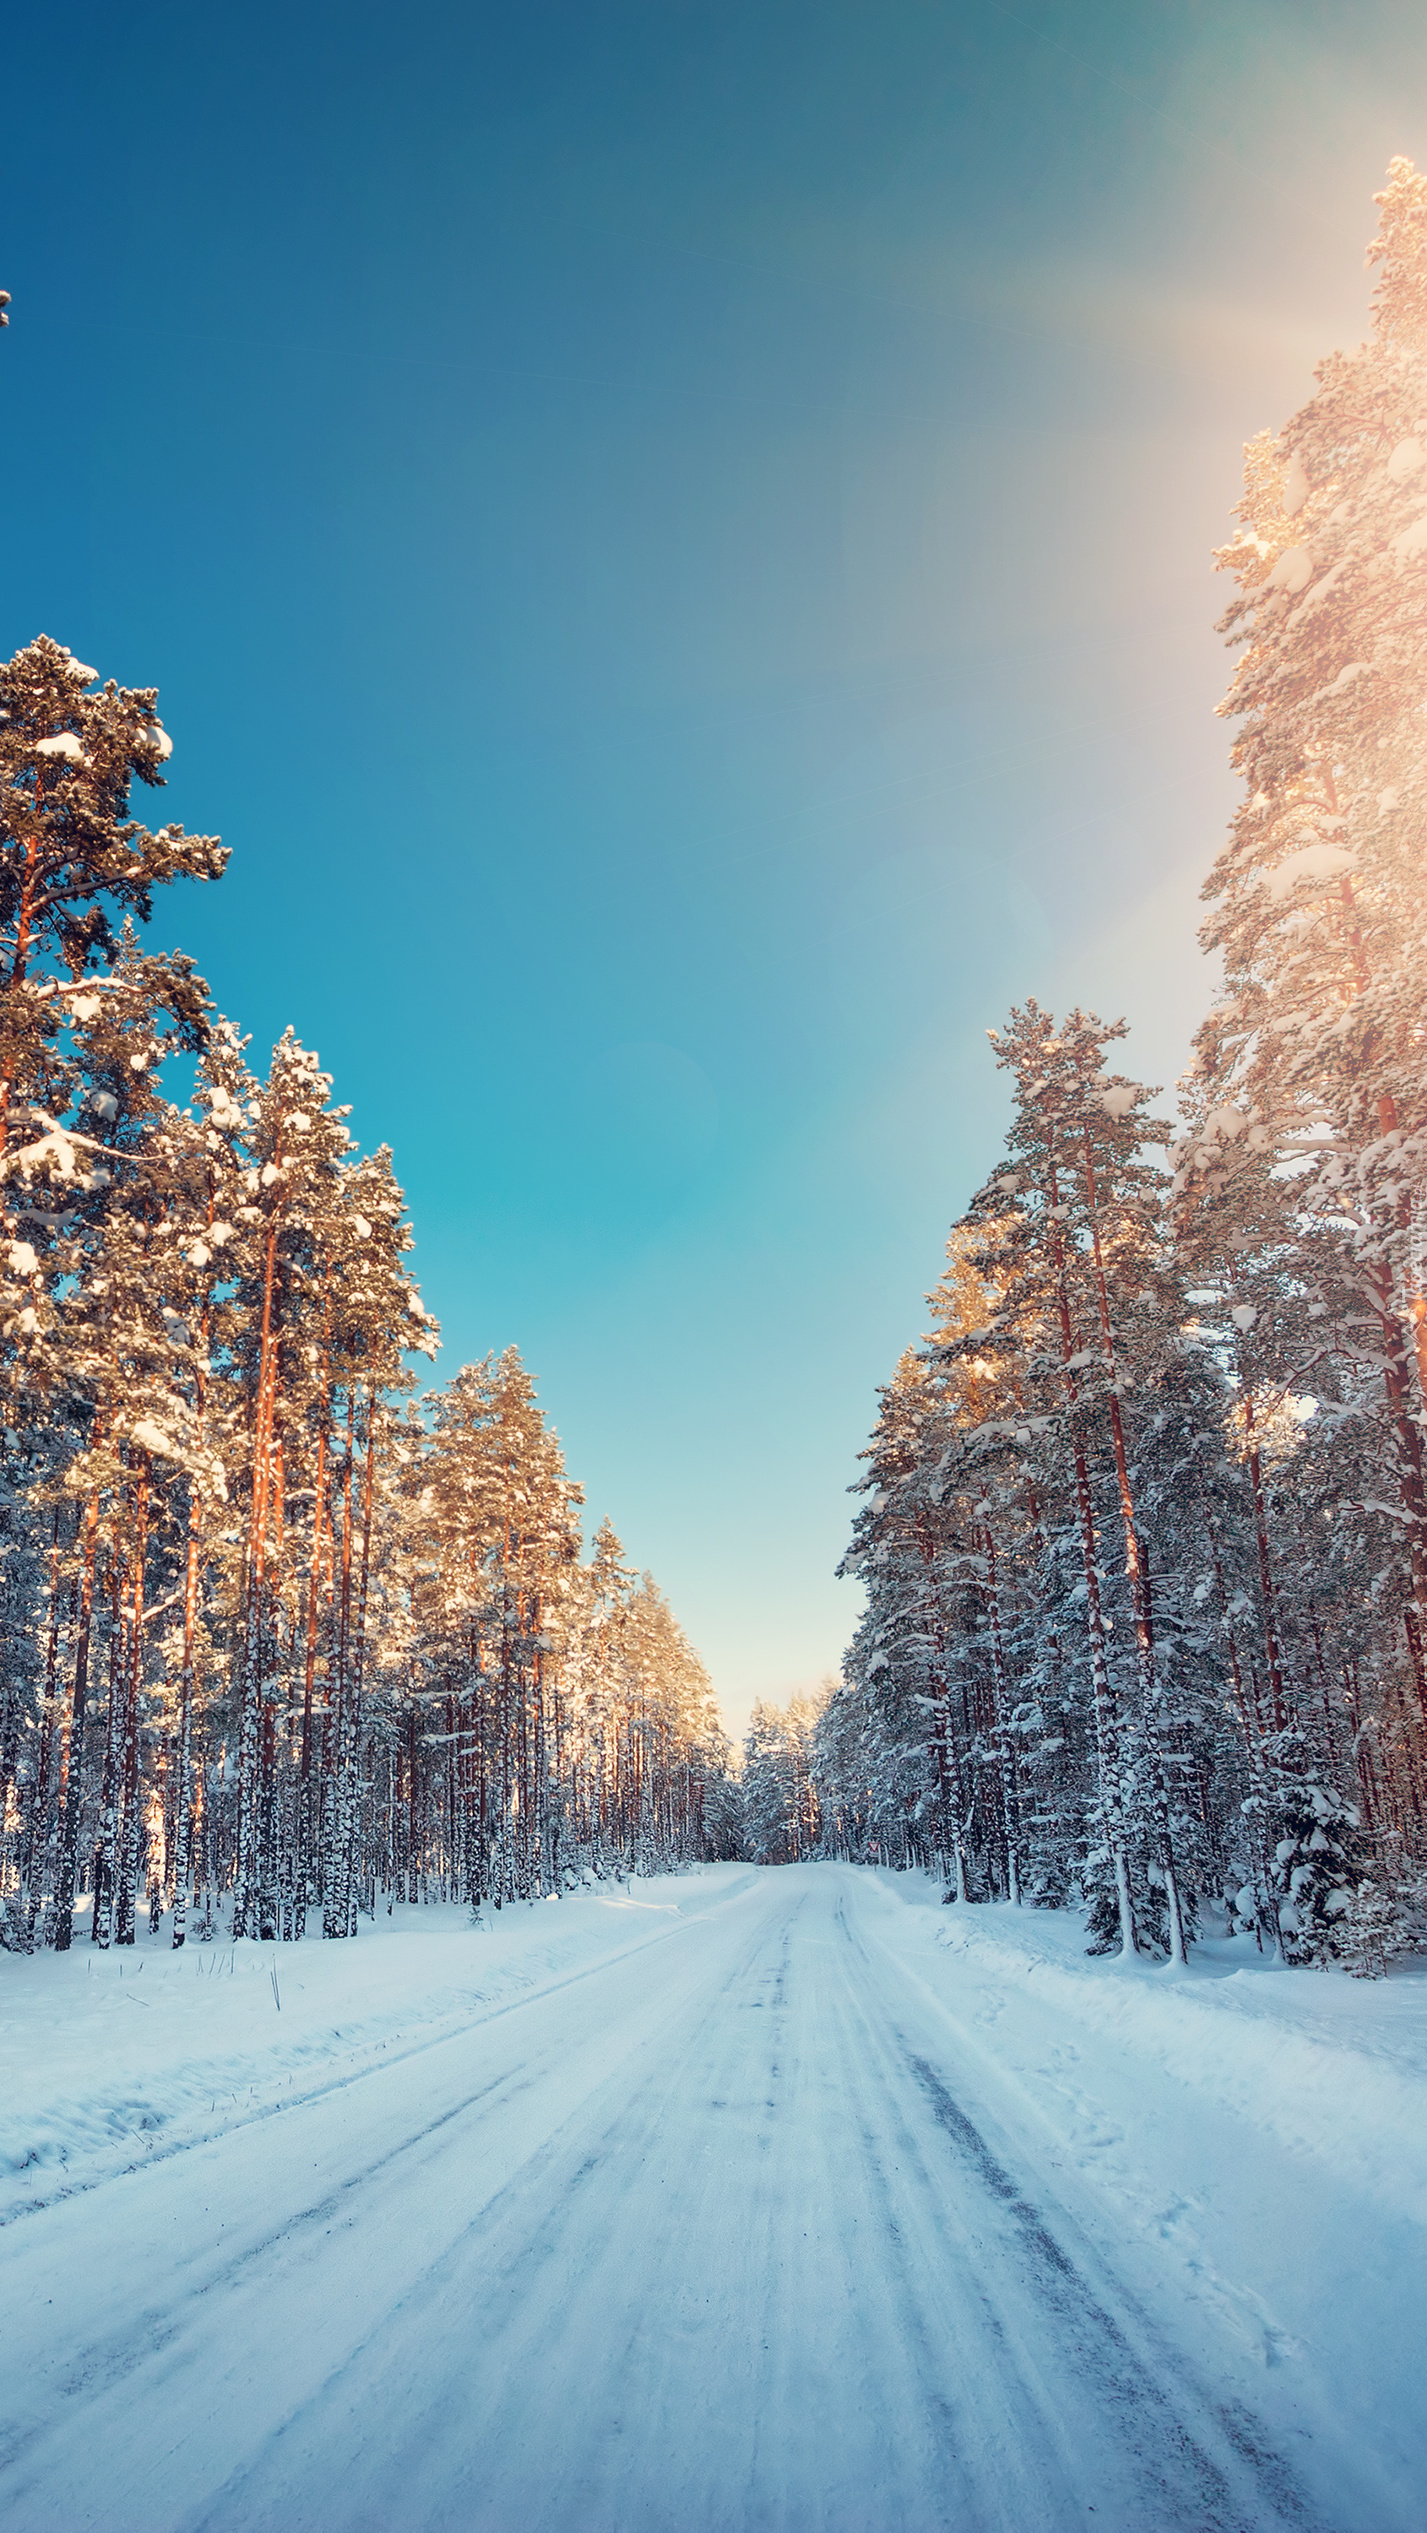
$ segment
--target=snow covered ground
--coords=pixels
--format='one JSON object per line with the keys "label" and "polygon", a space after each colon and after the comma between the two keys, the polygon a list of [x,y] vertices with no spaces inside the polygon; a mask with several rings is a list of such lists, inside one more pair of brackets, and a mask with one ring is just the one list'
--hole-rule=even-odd
{"label": "snow covered ground", "polygon": [[474,1932],[459,1911],[401,1911],[349,1945],[202,1947],[0,1960],[0,2235],[7,2351],[0,2386],[0,2521],[17,2533],[279,2527],[291,2533],[890,2533],[1168,2533],[1169,2527],[1419,2533],[1427,2449],[1421,2353],[1427,2334],[1427,1976],[1410,1969],[1374,1985],[1266,1969],[1243,1943],[1205,1947],[1187,1974],[1086,1962],[1074,1919],[1005,1909],[943,1910],[925,1879],[821,1865],[767,1872],[732,1866],[517,1910]]}

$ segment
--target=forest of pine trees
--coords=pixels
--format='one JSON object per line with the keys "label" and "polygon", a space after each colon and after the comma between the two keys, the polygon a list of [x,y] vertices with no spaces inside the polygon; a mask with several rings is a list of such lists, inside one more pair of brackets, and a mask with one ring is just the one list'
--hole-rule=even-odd
{"label": "forest of pine trees", "polygon": [[823,1821],[815,1770],[816,1731],[833,1684],[827,1684],[815,1698],[795,1697],[781,1710],[765,1700],[755,1703],[743,1746],[739,1790],[739,1825],[745,1854],[757,1864],[797,1863],[824,1852]]}
{"label": "forest of pine trees", "polygon": [[883,1395],[846,1570],[866,1586],[867,1612],[817,1732],[812,1769],[825,1846],[844,1855],[937,1865],[954,1900],[1087,1901],[1092,1948],[1177,1959],[1210,1922],[1295,1960],[1371,1970],[1427,1937],[1427,900],[1427,180],[1399,158],[1381,195],[1371,340],[1321,364],[1314,397],[1281,433],[1249,443],[1238,533],[1217,559],[1236,585],[1222,628],[1239,653],[1227,698],[1244,798],[1207,884],[1203,946],[1222,960],[1223,982],[1171,1120],[1115,1064],[1122,1029],[1078,1009],[1059,1022],[1029,1001],[992,1040],[1014,1100],[1006,1153],[952,1232],[927,1339],[906,1351]]}
{"label": "forest of pine trees", "polygon": [[[347,1937],[362,1915],[437,1898],[498,1907],[598,1876],[657,1870],[729,1845],[729,1757],[704,1669],[651,1579],[631,1571],[607,1522],[584,1557],[576,1487],[515,1351],[464,1369],[446,1389],[418,1400],[409,1360],[435,1354],[436,1332],[405,1264],[412,1239],[388,1151],[360,1154],[316,1058],[287,1033],[260,1079],[187,958],[142,945],[156,890],[177,879],[216,880],[227,857],[215,840],[142,825],[129,810],[134,783],[157,788],[170,747],[151,691],[121,691],[42,636],[0,670],[0,1372],[4,1388],[0,1580],[0,1940],[13,1949],[133,1943],[138,1914],[186,1939]],[[176,1106],[163,1089],[166,1058],[187,1057],[192,1095]]]}
{"label": "forest of pine trees", "polygon": [[[1381,195],[1371,339],[1321,364],[1314,397],[1282,432],[1250,442],[1223,629],[1240,655],[1226,702],[1244,798],[1207,884],[1203,943],[1224,973],[1172,1117],[1115,1065],[1124,1024],[1023,1004],[992,1041],[1013,1100],[1005,1154],[952,1230],[926,1333],[883,1391],[845,1571],[864,1584],[867,1608],[835,1688],[753,1716],[738,1782],[704,1670],[651,1579],[631,1571],[607,1522],[584,1556],[577,1488],[513,1349],[421,1397],[411,1367],[437,1340],[406,1263],[412,1239],[388,1150],[361,1154],[316,1057],[285,1034],[261,1079],[187,958],[145,946],[156,889],[222,876],[221,845],[131,816],[132,786],[161,787],[169,748],[152,691],[121,691],[42,636],[0,670],[0,1650],[0,1942],[15,1950],[132,1943],[139,1913],[185,1940],[352,1935],[361,1916],[442,1897],[479,1909],[712,1855],[779,1863],[824,1854],[941,1870],[950,1900],[1087,1904],[1092,1949],[1180,1960],[1209,1923],[1296,1961],[1372,1970],[1427,1939],[1427,666],[1427,180],[1399,158]],[[184,1105],[165,1094],[169,1058],[193,1080]]]}

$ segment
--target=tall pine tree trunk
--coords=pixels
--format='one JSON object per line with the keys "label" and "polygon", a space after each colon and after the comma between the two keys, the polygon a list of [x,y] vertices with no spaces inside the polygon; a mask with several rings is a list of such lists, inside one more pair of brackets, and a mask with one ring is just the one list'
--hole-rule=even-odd
{"label": "tall pine tree trunk", "polygon": [[51,1542],[48,1565],[48,1608],[44,1686],[40,1699],[38,1764],[22,1828],[19,1909],[21,1939],[26,1950],[32,1950],[40,1911],[47,1858],[51,1776],[56,1725],[61,1594],[59,1572],[60,1507],[57,1503],[52,1509]]}
{"label": "tall pine tree trunk", "polygon": [[135,1491],[133,1563],[133,1596],[125,1670],[122,1784],[122,1818],[115,1927],[116,1941],[123,1946],[133,1945],[142,1829],[140,1796],[141,1758],[141,1694],[144,1665],[144,1626],[150,1465],[145,1455],[139,1462]]}
{"label": "tall pine tree trunk", "polygon": [[1091,1234],[1097,1308],[1105,1370],[1109,1385],[1108,1408],[1128,1579],[1130,1583],[1143,1729],[1153,1768],[1155,1825],[1167,1900],[1171,1959],[1180,1968],[1186,1961],[1185,1929],[1173,1848],[1171,1811],[1159,1722],[1159,1697],[1154,1648],[1152,1602],[1148,1565],[1136,1514],[1121,1410],[1119,1374],[1102,1249],[1096,1173],[1088,1128],[1081,1139]]}
{"label": "tall pine tree trunk", "polygon": [[175,1760],[173,1910],[172,1947],[180,1950],[186,1943],[188,1899],[193,1860],[192,1740],[198,1598],[201,1567],[203,1504],[200,1488],[192,1481],[189,1490],[189,1515],[184,1584],[182,1656]]}
{"label": "tall pine tree trunk", "polygon": [[242,1642],[238,1768],[238,1835],[233,1917],[234,1939],[258,1933],[262,1870],[262,1775],[261,1718],[266,1617],[266,1540],[271,1488],[271,1449],[276,1393],[276,1335],[272,1315],[281,1213],[275,1209],[269,1225],[265,1256],[253,1446],[252,1494],[245,1571],[244,1629]]}
{"label": "tall pine tree trunk", "polygon": [[73,1678],[61,1756],[59,1850],[55,1886],[55,1949],[66,1952],[72,1944],[79,1825],[82,1799],[83,1749],[100,1498],[96,1492],[87,1501],[83,1518],[83,1554],[78,1591],[78,1615]]}
{"label": "tall pine tree trunk", "polygon": [[374,1502],[374,1479],[377,1444],[377,1401],[374,1383],[369,1390],[367,1445],[363,1487],[362,1526],[354,1635],[351,1650],[348,1734],[349,1752],[348,1777],[351,1789],[346,1868],[348,1935],[355,1935],[359,1892],[358,1855],[361,1797],[361,1746],[366,1642]]}
{"label": "tall pine tree trunk", "polygon": [[1016,1801],[1014,1745],[1008,1720],[1011,1702],[1009,1673],[1003,1640],[994,1532],[988,1522],[982,1532],[985,1573],[985,1594],[992,1642],[995,1740],[1001,1784],[1003,1831],[1006,1846],[1008,1891],[1012,1904],[1020,1905],[1019,1836]]}
{"label": "tall pine tree trunk", "polygon": [[123,1725],[127,1670],[123,1660],[122,1592],[123,1574],[116,1541],[110,1580],[111,1597],[107,1726],[96,1847],[92,1941],[103,1949],[110,1946],[113,1933],[120,1831],[123,1755]]}
{"label": "tall pine tree trunk", "polygon": [[299,1846],[294,1934],[304,1934],[306,1911],[317,1895],[319,1881],[320,1787],[315,1767],[314,1716],[316,1660],[321,1592],[328,1551],[327,1469],[331,1410],[331,1267],[329,1262],[324,1282],[324,1323],[318,1409],[317,1452],[314,1488],[313,1543],[307,1595],[299,1805]]}
{"label": "tall pine tree trunk", "polygon": [[1092,1492],[1080,1425],[1079,1387],[1073,1365],[1076,1353],[1070,1308],[1064,1241],[1059,1226],[1058,1178],[1052,1165],[1050,1184],[1052,1215],[1051,1249],[1055,1280],[1057,1319],[1085,1593],[1101,1816],[1114,1879],[1122,1958],[1134,1958],[1137,1947],[1125,1834],[1118,1703],[1109,1667],[1101,1592]]}
{"label": "tall pine tree trunk", "polygon": [[350,1850],[352,1792],[349,1780],[349,1652],[352,1614],[353,1542],[352,1496],[355,1453],[356,1385],[349,1384],[345,1454],[342,1472],[342,1520],[339,1575],[334,1622],[334,1655],[330,1690],[332,1758],[329,1794],[326,1869],[324,1876],[324,1936],[333,1939],[348,1935],[349,1895],[346,1877]]}

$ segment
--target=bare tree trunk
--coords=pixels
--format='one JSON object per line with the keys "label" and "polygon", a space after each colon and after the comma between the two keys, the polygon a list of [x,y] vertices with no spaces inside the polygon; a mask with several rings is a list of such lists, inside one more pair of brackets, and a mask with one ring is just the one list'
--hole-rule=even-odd
{"label": "bare tree trunk", "polygon": [[374,1500],[374,1476],[378,1422],[375,1384],[369,1389],[367,1446],[363,1490],[362,1525],[355,1632],[352,1648],[348,1727],[350,1758],[348,1775],[352,1791],[347,1837],[348,1934],[355,1935],[358,1887],[361,1741],[367,1618]]}
{"label": "bare tree trunk", "polygon": [[144,1665],[144,1620],[150,1466],[146,1456],[139,1460],[135,1494],[133,1568],[133,1597],[125,1677],[122,1788],[122,1826],[116,1914],[116,1942],[126,1947],[135,1941],[136,1898],[141,1840],[140,1784],[141,1690]]}
{"label": "bare tree trunk", "polygon": [[356,1390],[354,1381],[349,1385],[345,1456],[342,1473],[342,1521],[339,1578],[334,1616],[334,1653],[329,1691],[331,1762],[328,1793],[329,1824],[324,1892],[324,1937],[340,1938],[348,1933],[349,1898],[345,1877],[348,1858],[351,1797],[348,1775],[349,1650],[351,1622],[353,1522],[352,1493],[355,1453]]}
{"label": "bare tree trunk", "polygon": [[1186,1959],[1184,1922],[1173,1850],[1171,1815],[1159,1727],[1159,1695],[1154,1651],[1152,1601],[1147,1559],[1139,1533],[1129,1471],[1119,1393],[1119,1376],[1100,1233],[1096,1173],[1088,1128],[1081,1139],[1092,1239],[1092,1250],[1102,1351],[1109,1386],[1108,1405],[1128,1578],[1130,1582],[1143,1727],[1154,1765],[1156,1825],[1168,1907],[1171,1960],[1182,1968]]}
{"label": "bare tree trunk", "polygon": [[174,1801],[173,1949],[182,1949],[186,1943],[188,1894],[193,1854],[192,1728],[195,1675],[195,1646],[203,1513],[202,1495],[196,1484],[189,1485],[189,1522],[185,1571],[183,1644],[176,1755]]}
{"label": "bare tree trunk", "polygon": [[83,1522],[84,1545],[78,1595],[78,1620],[73,1681],[61,1757],[60,1805],[61,1809],[59,1853],[55,1887],[55,1949],[66,1952],[72,1944],[78,1833],[82,1795],[83,1749],[99,1508],[97,1491],[87,1501]]}
{"label": "bare tree trunk", "polygon": [[1137,1948],[1123,1819],[1118,1705],[1108,1665],[1091,1485],[1079,1425],[1079,1390],[1072,1364],[1076,1352],[1070,1310],[1063,1236],[1059,1230],[1057,1176],[1052,1165],[1050,1184],[1052,1210],[1051,1248],[1056,1282],[1056,1301],[1086,1599],[1087,1638],[1091,1664],[1098,1772],[1103,1820],[1116,1888],[1122,1958],[1133,1958]]}
{"label": "bare tree trunk", "polygon": [[46,1637],[45,1683],[40,1702],[38,1766],[24,1822],[20,1877],[20,1914],[25,1948],[32,1951],[41,1904],[49,1842],[48,1827],[51,1777],[56,1729],[58,1658],[61,1595],[59,1577],[60,1508],[56,1503],[52,1513],[52,1534],[49,1561],[49,1604]]}
{"label": "bare tree trunk", "polygon": [[114,1924],[121,1799],[124,1695],[126,1677],[122,1661],[122,1576],[116,1544],[111,1575],[111,1627],[109,1651],[108,1714],[96,1851],[92,1941],[102,1949],[110,1946]]}
{"label": "bare tree trunk", "polygon": [[1007,1858],[1008,1893],[1012,1904],[1020,1905],[1019,1836],[1015,1796],[1015,1754],[1007,1719],[1010,1705],[1010,1684],[1002,1634],[994,1534],[988,1522],[982,1530],[986,1596],[992,1643],[995,1740],[1000,1768],[1003,1821]]}
{"label": "bare tree trunk", "polygon": [[233,1916],[233,1938],[248,1937],[259,1931],[262,1835],[261,1784],[261,1718],[264,1655],[266,1539],[271,1487],[270,1455],[275,1411],[276,1349],[272,1307],[281,1212],[276,1208],[270,1221],[265,1258],[257,1392],[255,1407],[251,1507],[245,1571],[244,1631],[241,1660],[240,1721],[238,1764],[238,1847]]}

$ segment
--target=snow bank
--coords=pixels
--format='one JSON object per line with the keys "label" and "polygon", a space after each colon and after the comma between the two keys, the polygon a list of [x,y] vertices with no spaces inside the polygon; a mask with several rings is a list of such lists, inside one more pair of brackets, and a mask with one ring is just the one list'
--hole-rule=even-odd
{"label": "snow bank", "polygon": [[374,2062],[412,2056],[509,2005],[660,1938],[687,1916],[751,1877],[749,1868],[711,1867],[687,1874],[599,1886],[563,1899],[487,1911],[476,1927],[464,1906],[400,1907],[361,1923],[356,1941],[325,1943],[317,1932],[298,1944],[233,1944],[226,1935],[173,1952],[167,1923],[156,1938],[143,1927],[133,1948],[99,1953],[81,1922],[70,1954],[0,1955],[0,2059],[7,2071],[0,2106],[0,2225],[27,2209],[337,2088]]}
{"label": "snow bank", "polygon": [[[1077,1914],[944,1906],[929,1879],[812,1864],[787,1870],[720,1867],[508,1911],[477,1932],[460,1910],[397,1910],[350,1944],[198,1946],[178,1956],[147,1936],[125,1954],[1,1959],[0,2215],[25,2345],[0,2426],[0,2510],[27,2531],[269,2525],[745,2525],[970,2525],[1026,2528],[1311,2525],[1337,2533],[1409,2533],[1421,2523],[1424,2445],[1419,2353],[1427,2333],[1427,1977],[1413,1968],[1372,1984],[1273,1969],[1243,1940],[1206,1944],[1185,1973],[1087,1959]],[[1223,2500],[1182,2478],[1201,2447],[1227,2475]],[[484,2512],[469,2513],[471,2455],[480,2456]]]}
{"label": "snow bank", "polygon": [[930,1947],[976,1981],[1004,1990],[1008,1984],[1069,2016],[1081,2032],[1111,2039],[1128,2055],[1262,2130],[1295,2155],[1319,2157],[1397,2212],[1427,2224],[1427,1965],[1400,1966],[1380,1983],[1280,1968],[1242,1938],[1197,1944],[1187,1971],[1087,1957],[1080,1913],[991,1906],[942,1908],[938,1886],[925,1876],[882,1875],[882,1882],[918,1911],[937,1911],[925,1930]]}

